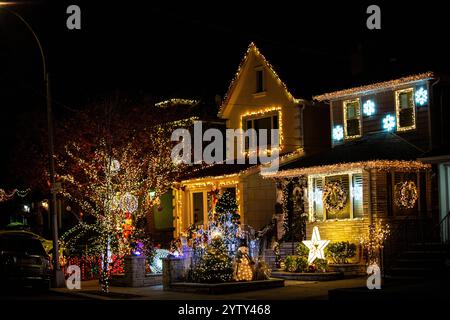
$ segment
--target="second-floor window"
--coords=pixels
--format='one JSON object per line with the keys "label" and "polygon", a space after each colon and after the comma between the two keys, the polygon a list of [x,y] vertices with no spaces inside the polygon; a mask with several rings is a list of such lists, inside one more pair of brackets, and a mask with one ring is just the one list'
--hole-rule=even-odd
{"label": "second-floor window", "polygon": [[344,101],[344,128],[345,138],[347,139],[361,137],[361,120],[360,99],[355,99],[351,100]]}
{"label": "second-floor window", "polygon": [[415,112],[414,95],[413,88],[406,89],[395,91],[396,105],[397,127],[397,131],[403,131],[413,129],[415,128]]}
{"label": "second-floor window", "polygon": [[[269,148],[271,144],[271,129],[279,129],[279,124],[278,115],[273,115],[266,117],[262,118],[248,119],[246,121],[246,129],[255,129],[258,139],[257,144],[258,148]],[[259,129],[265,129],[267,133],[267,144],[259,141]],[[250,142],[248,136],[245,139],[245,149],[247,152],[250,148]]]}
{"label": "second-floor window", "polygon": [[264,74],[262,69],[260,70],[257,69],[256,72],[256,93],[264,92]]}

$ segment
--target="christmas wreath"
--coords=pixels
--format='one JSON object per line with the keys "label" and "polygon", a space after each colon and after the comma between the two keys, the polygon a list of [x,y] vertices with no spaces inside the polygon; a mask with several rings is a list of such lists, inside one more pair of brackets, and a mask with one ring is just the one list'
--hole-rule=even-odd
{"label": "christmas wreath", "polygon": [[347,200],[347,194],[344,188],[340,182],[331,182],[324,185],[323,191],[323,203],[326,210],[333,213],[337,212],[341,210],[345,207]]}
{"label": "christmas wreath", "polygon": [[405,182],[400,182],[395,185],[395,202],[399,207],[403,208],[410,209],[414,207],[418,198],[418,192],[416,184],[412,181],[403,181]]}

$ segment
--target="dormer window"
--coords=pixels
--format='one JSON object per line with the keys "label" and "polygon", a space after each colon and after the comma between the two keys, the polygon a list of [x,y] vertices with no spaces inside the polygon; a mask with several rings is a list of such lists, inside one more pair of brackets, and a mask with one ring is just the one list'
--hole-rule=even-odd
{"label": "dormer window", "polygon": [[357,99],[344,101],[343,106],[344,104],[344,131],[346,139],[356,138],[361,136],[361,117],[360,98]]}
{"label": "dormer window", "polygon": [[415,110],[414,95],[413,88],[409,88],[407,89],[399,90],[395,92],[396,107],[397,125],[397,131],[404,131],[408,130],[415,129],[416,124],[415,123]]}
{"label": "dormer window", "polygon": [[264,88],[264,73],[262,68],[257,68],[255,72],[256,76],[256,93],[260,93],[265,91]]}

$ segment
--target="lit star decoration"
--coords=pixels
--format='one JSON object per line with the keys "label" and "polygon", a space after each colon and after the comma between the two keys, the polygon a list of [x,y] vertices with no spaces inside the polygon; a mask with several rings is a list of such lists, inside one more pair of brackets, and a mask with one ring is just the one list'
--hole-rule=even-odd
{"label": "lit star decoration", "polygon": [[324,248],[329,244],[330,240],[321,240],[319,230],[317,226],[316,225],[313,229],[311,240],[304,240],[303,243],[308,247],[309,251],[308,259],[308,263],[311,264],[318,258],[319,259],[325,259]]}
{"label": "lit star decoration", "polygon": [[388,131],[392,131],[395,128],[396,124],[395,117],[391,116],[393,115],[387,114],[383,120],[383,128]]}
{"label": "lit star decoration", "polygon": [[342,126],[340,125],[338,125],[333,128],[333,138],[335,141],[339,141],[343,139],[344,135],[344,131]]}
{"label": "lit star decoration", "polygon": [[427,90],[422,87],[415,91],[415,101],[419,106],[423,106],[427,103],[428,99],[428,90]]}
{"label": "lit star decoration", "polygon": [[364,115],[368,116],[372,116],[375,112],[375,103],[371,100],[367,100],[363,105],[363,111]]}

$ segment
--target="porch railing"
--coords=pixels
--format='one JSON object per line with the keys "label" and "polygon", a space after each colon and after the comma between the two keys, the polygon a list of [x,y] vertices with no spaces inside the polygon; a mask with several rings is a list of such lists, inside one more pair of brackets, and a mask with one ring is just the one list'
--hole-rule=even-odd
{"label": "porch railing", "polygon": [[[431,218],[406,217],[402,220],[398,221],[392,230],[391,235],[386,239],[382,253],[382,259],[383,271],[389,270],[389,269],[395,261],[399,254],[407,250],[411,249],[413,245],[431,243],[429,242],[441,243],[442,245],[441,249],[444,251],[450,249],[450,213],[437,223],[433,223]],[[424,245],[423,247],[425,250],[432,247]]]}

